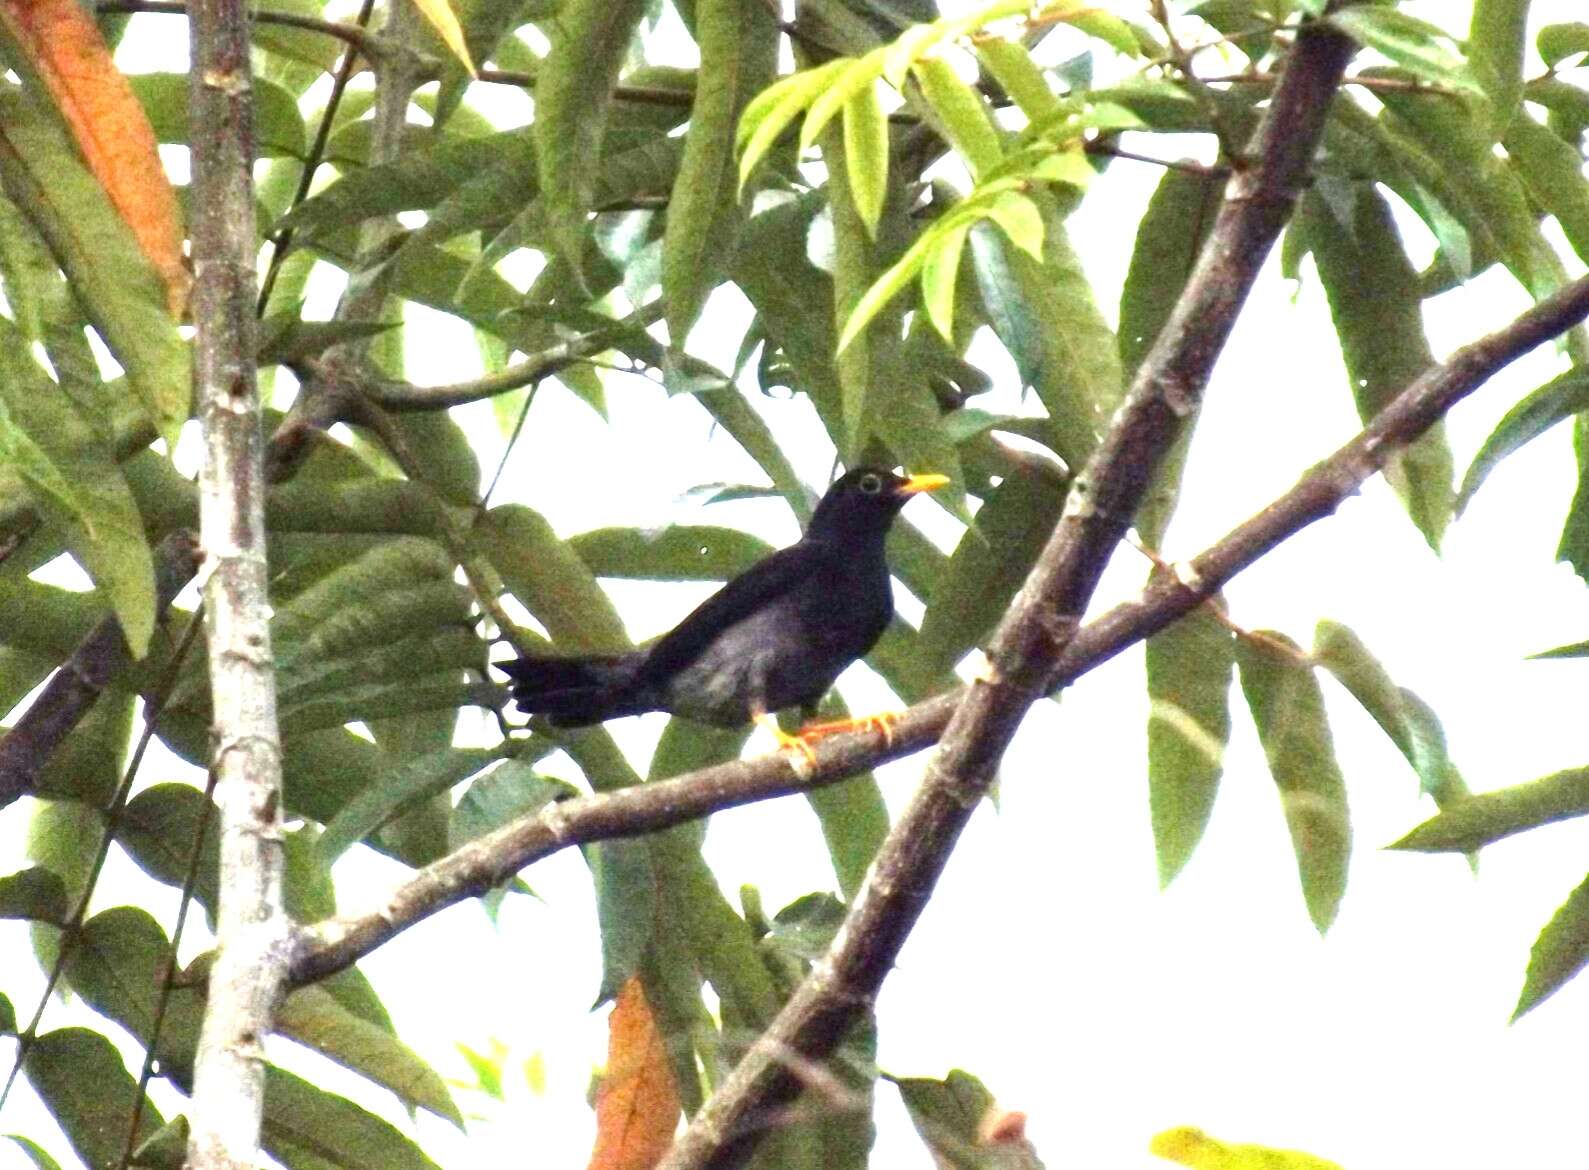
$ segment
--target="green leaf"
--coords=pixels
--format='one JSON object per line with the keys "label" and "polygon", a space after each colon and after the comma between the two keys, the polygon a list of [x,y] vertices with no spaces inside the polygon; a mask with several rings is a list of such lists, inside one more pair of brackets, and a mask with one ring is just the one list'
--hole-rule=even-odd
{"label": "green leaf", "polygon": [[1339,623],[1321,620],[1315,634],[1314,661],[1331,673],[1353,696],[1383,730],[1418,775],[1422,789],[1443,809],[1465,799],[1469,794],[1466,783],[1447,752],[1444,731],[1432,710],[1414,692],[1398,687],[1354,632]]}
{"label": "green leaf", "polygon": [[952,340],[954,332],[955,286],[965,241],[971,225],[962,223],[935,240],[934,245],[923,257],[920,274],[923,302],[931,323],[946,340]]}
{"label": "green leaf", "polygon": [[882,50],[876,50],[858,59],[844,59],[844,68],[836,73],[831,80],[812,100],[802,124],[798,140],[798,149],[803,153],[811,149],[834,117],[839,115],[851,101],[865,94],[875,94],[875,87],[882,74]]}
{"label": "green leaf", "polygon": [[401,321],[379,322],[357,321],[308,321],[300,319],[297,311],[274,314],[259,322],[256,343],[256,359],[261,365],[286,364],[317,355],[344,342],[374,337],[401,326]]}
{"label": "green leaf", "polygon": [[1539,660],[1589,657],[1589,641],[1584,641],[1557,647],[1549,650],[1529,655],[1529,660]]}
{"label": "green leaf", "polygon": [[941,1081],[924,1078],[889,1078],[897,1086],[915,1128],[932,1155],[935,1164],[947,1170],[1041,1170],[1042,1165],[1026,1139],[990,1143],[984,1139],[982,1128],[986,1119],[997,1111],[997,1103],[979,1079],[957,1068]]}
{"label": "green leaf", "polygon": [[156,598],[153,559],[144,533],[143,521],[113,450],[80,413],[72,398],[48,379],[32,359],[27,344],[9,321],[0,317],[0,460],[10,461],[34,491],[39,512],[61,533],[74,556],[94,579],[105,604],[114,610],[130,650],[136,658],[145,655],[155,624]]}
{"label": "green leaf", "polygon": [[386,773],[375,777],[366,788],[347,803],[328,824],[317,846],[324,863],[328,866],[348,848],[397,818],[404,812],[437,794],[445,792],[501,757],[497,749],[463,749],[450,747],[411,759]]}
{"label": "green leaf", "polygon": [[[1417,275],[1407,259],[1387,201],[1368,185],[1353,185],[1344,192],[1350,203],[1345,222],[1316,188],[1305,196],[1300,213],[1328,298],[1359,415],[1366,423],[1434,362],[1424,330]],[[1437,549],[1454,507],[1452,460],[1442,426],[1435,426],[1386,464],[1385,474],[1431,547]]]}
{"label": "green leaf", "polygon": [[455,191],[507,159],[534,158],[534,147],[529,131],[520,128],[473,139],[444,134],[437,142],[404,153],[400,161],[346,171],[337,181],[301,203],[271,226],[274,232],[289,228],[314,234],[357,224],[369,218],[434,208]]}
{"label": "green leaf", "polygon": [[192,856],[199,837],[199,824],[208,808],[210,815],[199,857],[199,871],[194,883],[194,896],[214,920],[218,882],[219,855],[216,851],[218,816],[200,791],[187,784],[158,784],[133,796],[122,816],[117,839],[147,875],[179,889],[185,885]]}
{"label": "green leaf", "polygon": [[981,95],[958,76],[951,63],[941,58],[926,58],[912,63],[911,72],[920,88],[933,120],[968,166],[974,179],[979,178],[1002,159],[1004,153],[998,134]]}
{"label": "green leaf", "polygon": [[983,228],[971,232],[973,262],[992,328],[1012,355],[1024,384],[1035,388],[1053,423],[1057,452],[1072,470],[1083,466],[1124,395],[1118,347],[1113,333],[1099,311],[1086,275],[1069,243],[1056,205],[1050,196],[1033,197],[1045,213],[1044,260],[1042,264]]}
{"label": "green leaf", "polygon": [[393,1092],[408,1108],[424,1108],[462,1128],[463,1119],[442,1078],[414,1052],[388,1032],[346,1010],[324,988],[315,986],[298,988],[283,1001],[275,1017],[276,1031],[317,1051],[367,1079]]}
{"label": "green leaf", "polygon": [[81,162],[74,145],[64,136],[57,118],[37,102],[15,92],[0,92],[0,185],[45,240],[50,251],[66,275],[79,304],[124,370],[143,410],[172,448],[190,412],[191,390],[188,351],[169,312],[164,284],[96,179]]}
{"label": "green leaf", "polygon": [[1474,0],[1467,43],[1472,75],[1480,82],[1490,99],[1492,132],[1497,135],[1503,133],[1519,111],[1522,93],[1522,73],[1526,40],[1529,0]]}
{"label": "green leaf", "polygon": [[1438,26],[1394,9],[1375,6],[1354,6],[1337,12],[1327,18],[1328,22],[1363,45],[1378,51],[1393,62],[1425,80],[1479,96],[1485,93],[1469,65],[1456,50],[1449,34]]}
{"label": "green leaf", "polygon": [[[256,72],[251,81],[255,154],[260,157],[283,155],[301,159],[307,156],[305,123],[296,100],[288,90]],[[158,141],[167,144],[189,145],[188,76],[184,73],[143,73],[125,75],[128,84],[142,105]]]}
{"label": "green leaf", "polygon": [[714,875],[701,856],[696,836],[686,826],[644,839],[650,848],[659,884],[657,931],[682,931],[687,941],[690,954],[721,1000],[723,1025],[732,1037],[744,1030],[761,1030],[777,1010],[780,999],[759,953],[749,927],[725,899]]}
{"label": "green leaf", "polygon": [[344,1098],[326,1092],[296,1076],[274,1066],[267,1066],[261,1144],[270,1155],[292,1170],[366,1170],[377,1166],[385,1170],[440,1170],[417,1145],[389,1123]]}
{"label": "green leaf", "polygon": [[[1164,173],[1140,223],[1120,302],[1118,344],[1124,381],[1128,381],[1151,348],[1180,295],[1218,210],[1222,186],[1210,176],[1169,169]],[[1177,504],[1182,474],[1196,424],[1196,415],[1185,419],[1171,449],[1160,464],[1134,521],[1140,536],[1149,548],[1158,549]],[[1161,845],[1161,879],[1165,854]]]}
{"label": "green leaf", "polygon": [[762,5],[733,0],[697,0],[695,32],[701,51],[700,82],[697,87],[681,163],[669,198],[667,228],[662,247],[662,284],[671,344],[683,347],[709,292],[720,279],[722,265],[732,251],[739,226],[733,148],[735,125],[752,95],[770,81],[775,71],[779,35],[771,13]]}
{"label": "green leaf", "polygon": [[655,926],[658,882],[648,844],[643,840],[600,841],[582,850],[594,883],[601,942],[602,976],[594,1007],[614,999],[625,983],[635,974]]}
{"label": "green leaf", "polygon": [[61,1170],[58,1162],[32,1140],[17,1134],[0,1135],[0,1139],[12,1141],[32,1162],[37,1170]]}
{"label": "green leaf", "polygon": [[1539,30],[1536,43],[1541,57],[1548,68],[1554,69],[1567,58],[1583,53],[1589,53],[1589,22],[1565,22],[1546,25]]}
{"label": "green leaf", "polygon": [[40,866],[33,866],[0,878],[0,918],[30,919],[64,926],[69,910],[65,886],[58,874]]}
{"label": "green leaf", "polygon": [[1550,128],[1541,125],[1525,112],[1513,119],[1501,140],[1508,156],[1534,200],[1547,214],[1554,215],[1564,234],[1581,260],[1589,256],[1589,183],[1583,175],[1583,160],[1576,148]]}
{"label": "green leaf", "polygon": [[1531,392],[1509,410],[1486,439],[1464,475],[1456,501],[1458,513],[1465,507],[1482,484],[1501,461],[1552,427],[1589,407],[1589,371],[1574,367]]}
{"label": "green leaf", "polygon": [[838,351],[841,355],[891,300],[922,272],[928,259],[938,254],[958,235],[963,239],[963,229],[991,215],[991,207],[998,198],[1018,185],[1017,180],[1007,179],[979,189],[931,224],[882,275],[876,278],[855,303],[846,320],[838,342]]}
{"label": "green leaf", "polygon": [[473,780],[455,805],[448,829],[448,849],[454,850],[475,839],[534,812],[550,803],[576,794],[576,790],[561,781],[539,774],[523,759],[511,758],[503,761],[499,767]]}
{"label": "green leaf", "polygon": [[615,609],[575,551],[557,536],[543,517],[524,506],[510,505],[495,507],[477,519],[471,539],[501,575],[508,588],[543,625],[559,648],[573,652],[614,652],[629,648],[629,639]]}
{"label": "green leaf", "polygon": [[0,993],[0,1035],[17,1035],[17,1021],[14,1007],[9,999]]}
{"label": "green leaf", "polygon": [[1056,115],[1062,107],[1060,101],[1051,88],[1043,71],[1032,59],[1029,49],[1017,41],[991,37],[977,41],[975,48],[978,59],[1031,123]]}
{"label": "green leaf", "polygon": [[121,781],[123,764],[131,736],[135,698],[132,690],[113,685],[102,693],[61,745],[54,750],[38,775],[31,794],[37,796],[74,798],[105,808]]}
{"label": "green leaf", "polygon": [[[67,961],[64,977],[89,1005],[140,1038],[152,1036],[155,1018],[160,1012],[160,981],[171,959],[170,943],[158,923],[145,910],[121,905],[102,912],[89,919]],[[191,1084],[193,1057],[202,1020],[203,1000],[195,987],[175,988],[166,1002],[155,1052],[174,1082],[186,1088]]]}
{"label": "green leaf", "polygon": [[1283,635],[1262,630],[1237,640],[1236,655],[1242,688],[1280,796],[1297,859],[1299,874],[1310,917],[1322,934],[1333,922],[1346,884],[1351,835],[1344,781],[1335,757],[1333,744],[1318,682],[1301,649]]}
{"label": "green leaf", "polygon": [[678,581],[697,580],[723,581],[735,577],[775,550],[760,538],[736,529],[701,525],[670,525],[659,530],[632,528],[604,528],[574,536],[567,542],[595,577]]}
{"label": "green leaf", "polygon": [[1531,950],[1523,988],[1512,1016],[1514,1022],[1558,990],[1589,964],[1589,879],[1585,879],[1569,896],[1538,936]]}
{"label": "green leaf", "polygon": [[851,59],[841,57],[809,70],[798,72],[768,87],[748,103],[738,125],[735,144],[739,157],[738,181],[741,190],[766,154],[794,119],[851,64]]}
{"label": "green leaf", "polygon": [[537,77],[534,133],[539,159],[541,185],[552,235],[564,257],[577,266],[584,246],[587,215],[591,209],[613,90],[637,27],[646,10],[645,0],[568,0],[548,27],[552,47]]}
{"label": "green leaf", "polygon": [[1520,179],[1508,163],[1496,155],[1491,138],[1478,132],[1482,111],[1459,99],[1430,100],[1420,95],[1386,92],[1380,95],[1387,110],[1378,120],[1380,132],[1420,183],[1461,221],[1473,237],[1476,256],[1492,245],[1509,270],[1536,299],[1543,299],[1566,281],[1563,262],[1541,232]]}
{"label": "green leaf", "polygon": [[1147,685],[1151,705],[1148,726],[1148,770],[1150,803],[1160,886],[1167,886],[1189,861],[1207,826],[1218,790],[1231,728],[1229,693],[1235,670],[1235,636],[1205,605],[1146,640]]}
{"label": "green leaf", "polygon": [[[835,276],[814,265],[805,243],[825,199],[815,192],[776,206],[753,217],[742,234],[731,277],[751,302],[767,335],[764,346],[779,353],[792,368],[792,382],[809,396],[830,434],[843,435],[842,394],[834,360],[835,320]],[[774,453],[787,462],[764,423],[749,433],[761,448],[751,453],[788,496],[800,483],[790,468],[777,475],[767,463]],[[835,255],[835,274],[854,259],[846,254],[851,242],[847,231],[839,241],[840,227],[853,218],[857,235],[865,236],[851,202],[833,208],[836,241],[845,244]],[[729,403],[742,421],[741,432],[761,418],[746,405]],[[726,390],[715,392],[721,404],[732,391]],[[856,273],[857,296],[866,274]]]}
{"label": "green leaf", "polygon": [[843,106],[844,155],[849,177],[849,189],[858,215],[869,233],[875,238],[888,191],[889,151],[888,121],[874,87],[865,88]]}
{"label": "green leaf", "polygon": [[888,47],[884,57],[884,76],[897,88],[901,86],[907,70],[921,62],[939,45],[974,32],[995,21],[1029,13],[1029,7],[1018,0],[995,0],[960,16],[946,17],[930,23],[909,27]]}
{"label": "green leaf", "polygon": [[1447,807],[1392,844],[1389,848],[1427,852],[1471,852],[1517,833],[1589,813],[1589,768],[1568,769],[1530,782],[1467,797]]}
{"label": "green leaf", "polygon": [[[85,1166],[100,1168],[115,1166],[120,1158],[138,1089],[115,1047],[103,1035],[85,1028],[74,1027],[55,1030],[38,1038],[28,1050],[21,1068]],[[135,1140],[144,1142],[166,1123],[155,1104],[145,1097]]]}
{"label": "green leaf", "polygon": [[1008,475],[977,512],[973,527],[963,535],[944,570],[938,574],[920,629],[917,653],[935,670],[949,670],[993,629],[1045,544],[1059,518],[1064,498],[1064,484],[1055,473],[1022,467]]}
{"label": "green leaf", "polygon": [[191,1132],[186,1115],[178,1115],[132,1151],[132,1164],[150,1170],[183,1170],[187,1162],[187,1150]]}

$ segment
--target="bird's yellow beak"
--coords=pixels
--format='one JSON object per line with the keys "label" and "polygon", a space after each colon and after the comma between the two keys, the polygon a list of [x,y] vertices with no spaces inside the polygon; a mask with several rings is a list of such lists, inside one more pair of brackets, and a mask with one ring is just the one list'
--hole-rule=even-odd
{"label": "bird's yellow beak", "polygon": [[921,474],[908,476],[905,483],[899,487],[898,492],[903,495],[909,495],[921,492],[932,491],[944,486],[951,482],[950,477],[940,474]]}

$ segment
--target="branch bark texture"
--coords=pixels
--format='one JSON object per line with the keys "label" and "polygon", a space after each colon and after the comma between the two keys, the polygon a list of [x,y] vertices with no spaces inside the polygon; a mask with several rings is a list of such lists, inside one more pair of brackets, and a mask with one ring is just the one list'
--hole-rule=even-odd
{"label": "branch bark texture", "polygon": [[1255,136],[1251,158],[1230,178],[1223,206],[1186,288],[1141,366],[1121,411],[1070,491],[1063,517],[994,638],[989,676],[971,685],[950,720],[922,785],[892,830],[827,954],[819,960],[772,1023],[714,1092],[660,1164],[661,1170],[726,1170],[750,1156],[778,1108],[802,1089],[795,1065],[828,1057],[863,1010],[868,1009],[926,903],[961,832],[992,782],[999,762],[1028,708],[1059,682],[1059,666],[1104,569],[1182,421],[1195,409],[1234,320],[1304,181],[1330,105],[1353,49],[1349,39],[1316,25],[1303,27]]}
{"label": "branch bark texture", "polygon": [[189,6],[191,46],[190,112],[192,163],[195,349],[194,384],[205,449],[200,478],[200,528],[204,559],[206,624],[213,709],[213,767],[221,819],[218,955],[211,972],[207,1006],[196,1057],[188,1164],[198,1170],[249,1170],[258,1165],[265,1078],[263,1043],[284,985],[286,920],[282,903],[281,757],[269,632],[264,514],[263,439],[254,365],[256,236],[251,171],[254,144],[247,13],[242,0],[197,0]]}

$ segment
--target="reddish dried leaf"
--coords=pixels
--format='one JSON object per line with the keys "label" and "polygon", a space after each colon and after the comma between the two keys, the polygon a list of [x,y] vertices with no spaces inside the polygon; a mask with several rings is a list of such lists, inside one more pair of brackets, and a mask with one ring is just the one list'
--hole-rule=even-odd
{"label": "reddish dried leaf", "polygon": [[596,1101],[597,1137],[588,1170],[647,1170],[656,1165],[671,1143],[680,1111],[680,1102],[664,1046],[639,980],[633,977],[621,989],[609,1022],[609,1056]]}
{"label": "reddish dried leaf", "polygon": [[190,280],[182,255],[183,233],[177,199],[159,158],[156,137],[138,100],[115,64],[89,11],[73,0],[0,0],[0,18],[24,51],[50,93],[87,164],[134,235],[140,248],[161,275],[173,315],[179,317],[185,306]]}

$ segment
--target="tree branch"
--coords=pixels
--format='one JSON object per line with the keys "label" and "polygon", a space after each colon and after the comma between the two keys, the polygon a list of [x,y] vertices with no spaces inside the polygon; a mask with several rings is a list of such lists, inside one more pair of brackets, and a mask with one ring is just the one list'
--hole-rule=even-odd
{"label": "tree branch", "polygon": [[1353,50],[1349,38],[1320,25],[1304,25],[1254,137],[1254,160],[1234,172],[1218,217],[1176,307],[1140,367],[1122,409],[1071,489],[1057,528],[991,642],[989,676],[972,684],[950,720],[922,784],[887,838],[832,944],[769,1026],[714,1092],[662,1161],[658,1170],[722,1170],[742,1163],[763,1136],[770,1116],[803,1087],[790,1060],[820,1061],[833,1051],[858,1015],[869,1007],[927,901],[962,830],[994,779],[997,765],[1029,707],[1059,681],[1058,669],[1105,566],[1133,516],[1158,464],[1198,402],[1233,322],[1308,173],[1329,106]]}
{"label": "tree branch", "polygon": [[[42,769],[63,741],[92,708],[108,682],[125,667],[129,654],[119,621],[112,615],[101,620],[55,673],[15,724],[0,739],[0,809],[32,790]],[[157,612],[162,617],[174,598],[193,576],[197,562],[197,543],[191,532],[179,531],[165,537],[155,552]]]}
{"label": "tree branch", "polygon": [[[884,746],[869,732],[833,736],[815,744],[815,763],[804,776],[781,754],[721,764],[662,781],[562,802],[478,839],[414,874],[373,913],[329,919],[297,931],[291,973],[293,985],[316,981],[350,965],[404,929],[447,906],[487,891],[533,862],[567,847],[654,831],[732,807],[841,782],[855,773],[921,750],[936,742],[967,692],[964,687],[916,704],[900,715],[892,742]],[[1056,686],[1061,688],[1200,606],[1245,568],[1312,523],[1330,514],[1371,476],[1501,368],[1589,316],[1589,276],[1525,312],[1511,324],[1459,350],[1413,382],[1349,442],[1312,469],[1293,488],[1169,576],[1156,577],[1136,600],[1118,605],[1082,628],[1060,656],[1055,667]]]}
{"label": "tree branch", "polygon": [[221,811],[218,945],[196,1057],[188,1164],[196,1170],[244,1170],[258,1165],[265,1076],[263,1048],[284,983],[286,919],[282,903],[281,759],[271,655],[264,521],[263,439],[255,371],[256,232],[251,171],[254,141],[247,11],[241,0],[195,0],[190,6],[190,139],[192,146],[192,249],[194,261],[194,384],[205,454],[200,476],[200,529],[206,565],[205,600],[217,801]]}
{"label": "tree branch", "polygon": [[462,383],[424,387],[397,381],[377,381],[362,387],[369,402],[395,412],[444,409],[472,402],[524,387],[613,347],[625,334],[644,329],[662,318],[665,309],[658,299],[638,309],[627,318],[614,321],[612,326],[599,328],[548,346],[526,360],[494,374]]}

